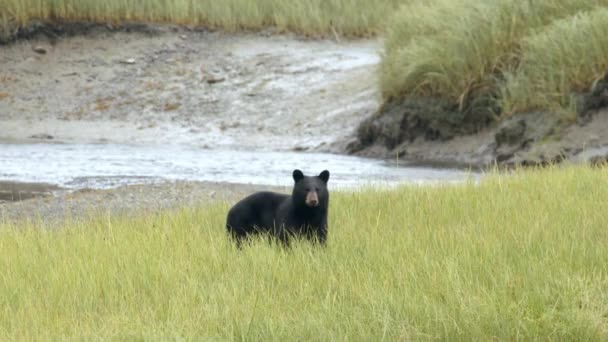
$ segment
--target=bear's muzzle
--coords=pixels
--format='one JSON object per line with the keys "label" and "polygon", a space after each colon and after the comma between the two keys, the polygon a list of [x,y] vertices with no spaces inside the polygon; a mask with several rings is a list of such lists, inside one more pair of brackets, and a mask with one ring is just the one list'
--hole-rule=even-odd
{"label": "bear's muzzle", "polygon": [[316,207],[319,205],[319,201],[318,196],[316,191],[310,191],[312,192],[308,192],[306,196],[305,202],[308,207]]}

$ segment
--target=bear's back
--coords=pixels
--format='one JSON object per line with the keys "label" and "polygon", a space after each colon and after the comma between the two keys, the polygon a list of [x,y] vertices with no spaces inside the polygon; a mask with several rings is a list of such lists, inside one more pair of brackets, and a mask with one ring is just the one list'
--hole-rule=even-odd
{"label": "bear's back", "polygon": [[288,195],[266,191],[255,193],[243,199],[233,206],[230,210],[227,217],[227,224],[231,229],[251,231],[254,226],[268,229],[274,226],[275,215],[279,207],[285,201],[291,196]]}

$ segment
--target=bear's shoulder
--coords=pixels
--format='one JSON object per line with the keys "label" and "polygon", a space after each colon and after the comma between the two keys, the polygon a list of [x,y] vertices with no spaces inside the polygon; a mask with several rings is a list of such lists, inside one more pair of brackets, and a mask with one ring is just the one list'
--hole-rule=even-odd
{"label": "bear's shoulder", "polygon": [[271,203],[277,206],[282,202],[291,197],[286,194],[279,193],[268,191],[260,191],[262,192],[257,192],[251,195],[246,198],[249,202],[262,202]]}

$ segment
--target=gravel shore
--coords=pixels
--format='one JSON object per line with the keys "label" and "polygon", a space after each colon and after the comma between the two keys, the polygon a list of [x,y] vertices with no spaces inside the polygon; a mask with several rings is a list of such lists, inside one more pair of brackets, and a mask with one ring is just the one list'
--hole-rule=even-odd
{"label": "gravel shore", "polygon": [[[56,190],[55,195],[31,198],[21,201],[0,201],[0,222],[18,222],[29,221],[40,222],[44,225],[51,226],[67,218],[74,219],[82,219],[91,214],[109,214],[114,215],[151,213],[159,210],[202,205],[216,201],[223,201],[232,203],[247,195],[256,191],[267,190],[287,193],[290,189],[283,187],[213,182],[187,182],[179,181],[155,184],[133,185],[104,190],[81,190],[72,192],[65,190]],[[12,187],[22,189],[33,188],[40,190],[38,185],[13,183]],[[7,183],[3,186],[6,190]]]}

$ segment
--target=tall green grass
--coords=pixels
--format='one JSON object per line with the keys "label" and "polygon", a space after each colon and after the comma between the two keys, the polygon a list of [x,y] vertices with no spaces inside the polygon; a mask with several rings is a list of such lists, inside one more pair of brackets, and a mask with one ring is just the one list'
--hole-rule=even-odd
{"label": "tall green grass", "polygon": [[356,192],[333,192],[330,207],[330,234],[328,248],[320,249],[303,242],[286,251],[259,241],[239,252],[229,241],[223,228],[228,203],[138,218],[105,217],[80,223],[66,222],[62,229],[47,230],[6,224],[0,228],[0,340],[96,339],[313,340],[530,340],[535,339],[599,341],[608,339],[608,232],[606,228],[607,168],[568,167],[520,172],[510,175],[490,175],[477,184],[429,186],[407,186],[394,190],[368,189]]}
{"label": "tall green grass", "polygon": [[[561,85],[561,93],[577,89],[588,89],[598,71],[608,63],[608,55],[604,54],[605,36],[605,22],[600,23],[605,17],[601,14],[585,15],[588,11],[601,11],[601,6],[608,6],[607,0],[549,0],[533,1],[511,0],[432,0],[404,6],[393,17],[387,27],[385,53],[381,66],[381,86],[385,98],[396,98],[408,96],[431,96],[450,101],[462,111],[475,107],[477,101],[485,106],[489,100],[499,104],[505,115],[511,115],[514,109],[527,107],[517,103],[520,96],[550,98],[541,105],[542,109],[552,109],[550,105],[560,101],[554,97],[552,86],[542,87],[535,86],[539,79],[546,81],[558,75],[567,75]],[[501,88],[514,69],[516,74],[534,75],[533,79],[526,79],[521,82],[532,86],[524,89],[511,83],[508,87],[510,96],[502,97],[505,91]],[[561,60],[571,60],[576,53],[589,56],[583,57],[578,64],[570,63]],[[592,64],[585,68],[594,70],[579,73],[579,66],[584,63]],[[595,21],[595,27],[591,29],[583,27],[592,25],[590,21]],[[519,70],[519,64],[523,59],[525,65]],[[521,80],[517,75],[509,78]]]}
{"label": "tall green grass", "polygon": [[541,109],[548,109],[558,112],[565,110],[570,113],[577,113],[577,95],[587,92],[591,89],[594,82],[608,74],[608,7],[599,7],[592,11],[579,13],[573,17],[553,22],[541,31],[525,38],[522,43],[520,64],[508,77],[502,88],[503,95],[501,99],[506,113],[513,113]]}
{"label": "tall green grass", "polygon": [[3,4],[0,8],[0,20],[4,19],[6,26],[10,17],[18,25],[24,25],[32,20],[77,21],[112,23],[127,21],[163,22],[190,25],[200,25],[228,30],[257,29],[273,26],[281,30],[288,30],[313,35],[323,35],[368,36],[378,33],[386,17],[400,4],[408,0],[382,0],[378,1],[356,0],[318,0],[296,1],[267,0],[120,0],[98,1],[94,0],[2,0]]}

